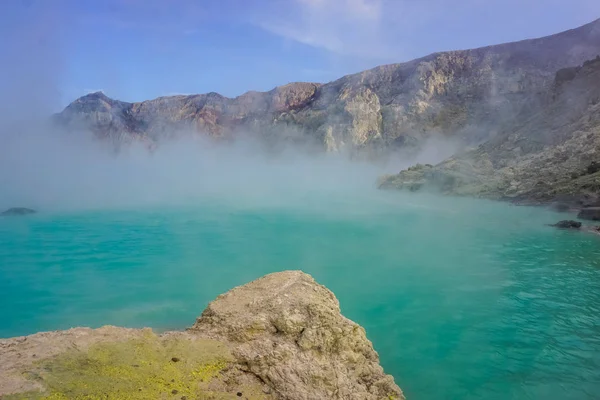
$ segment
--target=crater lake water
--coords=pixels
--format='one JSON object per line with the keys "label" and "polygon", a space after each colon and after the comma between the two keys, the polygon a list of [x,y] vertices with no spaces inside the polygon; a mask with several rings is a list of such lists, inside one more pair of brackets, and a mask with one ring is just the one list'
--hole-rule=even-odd
{"label": "crater lake water", "polygon": [[344,314],[365,327],[387,373],[392,374],[409,399],[600,399],[600,236],[553,229],[544,225],[567,217],[546,210],[485,201],[388,192],[368,193],[363,195],[322,197],[308,194],[291,202],[271,203],[202,200],[193,205],[122,207],[74,211],[45,211],[32,216],[0,219],[0,338],[79,326],[98,327],[107,324],[135,327],[151,326],[159,331],[189,327],[211,299],[227,290],[271,272],[297,268],[306,272],[336,293]]}

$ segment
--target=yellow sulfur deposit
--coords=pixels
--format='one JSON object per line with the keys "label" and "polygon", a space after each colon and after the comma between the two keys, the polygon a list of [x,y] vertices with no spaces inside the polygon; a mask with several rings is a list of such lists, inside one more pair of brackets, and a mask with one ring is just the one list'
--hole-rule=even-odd
{"label": "yellow sulfur deposit", "polygon": [[[223,344],[212,340],[169,337],[160,338],[151,333],[141,338],[121,342],[101,343],[92,346],[86,351],[72,350],[39,364],[39,375],[50,393],[36,393],[34,398],[46,400],[61,400],[65,399],[97,400],[121,399],[125,400],[221,398],[212,396],[205,386],[226,367],[231,359],[229,352]],[[14,398],[32,398],[32,392]]]}

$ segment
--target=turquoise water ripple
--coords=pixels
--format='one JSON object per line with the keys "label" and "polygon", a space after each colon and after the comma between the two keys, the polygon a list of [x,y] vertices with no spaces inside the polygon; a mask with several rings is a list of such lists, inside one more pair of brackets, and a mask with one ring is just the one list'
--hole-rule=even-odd
{"label": "turquoise water ripple", "polygon": [[270,272],[288,269],[303,269],[336,293],[345,315],[363,325],[379,353],[384,366],[411,399],[600,399],[600,237],[556,230],[543,225],[565,217],[539,209],[515,207],[483,201],[385,193],[325,198],[305,197],[289,205],[241,206],[235,202],[206,202],[192,206],[44,213],[29,217],[0,219],[0,338],[28,334],[38,331],[111,324],[135,327],[151,326],[159,330],[184,328],[191,325],[209,301],[222,292]]}

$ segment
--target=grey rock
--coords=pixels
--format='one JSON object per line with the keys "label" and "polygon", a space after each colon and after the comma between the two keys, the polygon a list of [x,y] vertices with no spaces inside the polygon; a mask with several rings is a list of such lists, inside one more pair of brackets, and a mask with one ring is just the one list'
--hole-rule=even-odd
{"label": "grey rock", "polygon": [[[505,128],[499,135],[484,142],[475,149],[460,152],[422,173],[419,183],[423,188],[431,188],[447,194],[471,196],[510,201],[525,204],[550,204],[559,202],[575,209],[598,203],[600,191],[600,171],[596,171],[597,151],[600,145],[600,58],[595,58],[570,71],[567,79],[560,74],[555,82],[539,95],[536,105],[522,114],[520,118],[515,119],[514,126]],[[402,189],[415,179],[408,170],[381,178],[380,187]],[[592,215],[587,211],[582,215]]]}
{"label": "grey rock", "polygon": [[560,221],[557,223],[550,226],[553,226],[562,229],[580,229],[582,225],[582,223],[577,221],[569,220],[562,220],[564,221]]}
{"label": "grey rock", "polygon": [[100,137],[119,143],[143,141],[150,146],[179,134],[205,135],[221,139],[235,136],[237,132],[250,133],[268,141],[308,142],[328,151],[352,150],[352,154],[366,154],[376,158],[399,150],[409,155],[422,148],[433,138],[443,137],[462,144],[477,144],[495,136],[527,118],[528,108],[535,108],[539,100],[536,95],[554,83],[558,86],[569,83],[580,72],[577,68],[556,72],[561,69],[578,65],[600,53],[600,19],[581,27],[547,37],[468,50],[442,52],[404,63],[385,65],[344,77],[326,84],[300,82],[278,87],[268,92],[249,92],[235,98],[227,98],[216,93],[163,97],[139,103],[127,103],[111,99],[101,93],[93,93],[76,100],[54,118],[61,126],[89,129]]}
{"label": "grey rock", "polygon": [[587,207],[589,208],[585,208],[581,209],[577,216],[578,218],[588,220],[600,221],[600,207]]}
{"label": "grey rock", "polygon": [[210,303],[190,331],[216,338],[224,338],[232,344],[234,357],[249,371],[256,375],[283,398],[292,400],[309,399],[378,399],[403,398],[402,393],[391,376],[385,374],[379,363],[379,358],[366,336],[364,329],[341,314],[338,301],[332,292],[315,282],[312,277],[300,271],[287,271],[268,275],[246,285],[233,289]]}
{"label": "grey rock", "polygon": [[36,211],[32,209],[21,207],[13,207],[15,208],[10,208],[1,213],[0,212],[0,216],[17,216],[28,215],[36,213]]}
{"label": "grey rock", "polygon": [[587,168],[587,173],[589,174],[593,174],[600,171],[600,163],[596,161],[592,161],[588,167]]}

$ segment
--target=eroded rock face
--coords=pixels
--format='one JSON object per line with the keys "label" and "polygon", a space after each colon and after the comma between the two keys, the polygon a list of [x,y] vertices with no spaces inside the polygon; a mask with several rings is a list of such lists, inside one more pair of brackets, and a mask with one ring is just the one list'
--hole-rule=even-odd
{"label": "eroded rock face", "polygon": [[330,290],[315,282],[313,278],[300,271],[289,271],[269,275],[220,296],[210,304],[190,330],[218,338],[224,338],[232,343],[234,356],[248,370],[265,382],[284,399],[377,399],[402,398],[402,393],[391,376],[385,375],[379,363],[379,358],[366,336],[363,328],[341,315],[338,301]]}
{"label": "eroded rock face", "polygon": [[589,220],[598,221],[600,221],[600,207],[590,207],[586,208],[583,208],[578,214],[578,218]]}
{"label": "eroded rock face", "polygon": [[580,229],[582,225],[582,223],[577,221],[569,220],[562,220],[555,224],[551,225],[557,228],[562,229]]}
{"label": "eroded rock face", "polygon": [[288,399],[370,399],[377,400],[404,399],[403,395],[391,376],[384,374],[377,354],[366,337],[364,329],[341,315],[338,301],[332,292],[301,271],[287,271],[269,275],[223,294],[210,304],[191,328],[184,332],[168,332],[158,336],[149,329],[133,329],[106,327],[97,329],[79,328],[62,331],[40,333],[25,337],[0,340],[0,398],[12,399],[112,398],[147,399],[151,398]]}
{"label": "eroded rock face", "polygon": [[598,151],[600,143],[600,58],[594,58],[573,69],[557,74],[557,79],[547,90],[540,93],[538,100],[509,127],[495,137],[470,150],[459,153],[427,170],[414,167],[396,174],[383,177],[380,183],[381,188],[410,189],[415,181],[420,187],[428,187],[452,195],[462,195],[512,201],[525,204],[550,204],[558,202],[563,204],[563,209],[587,209],[579,217],[588,219],[596,213],[589,206],[598,204],[600,189],[600,169],[598,161]]}
{"label": "eroded rock face", "polygon": [[411,152],[424,146],[430,139],[449,138],[458,143],[477,143],[494,136],[507,126],[514,126],[522,111],[537,101],[535,95],[554,82],[570,82],[579,70],[571,69],[556,73],[559,69],[578,65],[600,53],[600,20],[575,29],[547,37],[469,50],[442,52],[404,63],[385,65],[347,76],[325,84],[299,82],[281,86],[267,92],[249,92],[235,98],[227,98],[216,93],[163,97],[138,103],[126,103],[111,99],[100,93],[90,94],[75,101],[55,118],[65,126],[82,125],[100,136],[119,141],[145,140],[160,141],[179,131],[216,137],[230,136],[236,132],[253,133],[269,141],[286,138],[291,131],[295,138],[316,142],[324,149],[331,151],[346,149],[367,152],[383,149],[393,151],[409,148]]}

